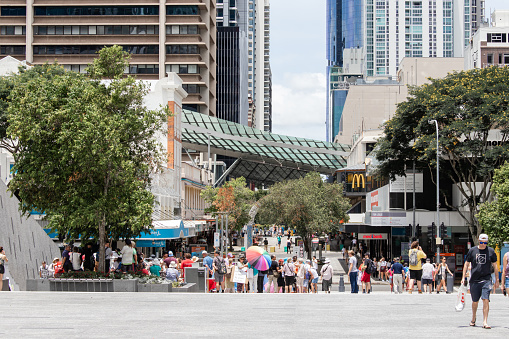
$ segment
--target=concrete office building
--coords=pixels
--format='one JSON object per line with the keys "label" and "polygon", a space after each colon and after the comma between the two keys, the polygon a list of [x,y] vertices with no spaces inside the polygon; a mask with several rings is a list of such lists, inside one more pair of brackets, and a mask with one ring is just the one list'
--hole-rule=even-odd
{"label": "concrete office building", "polygon": [[20,60],[35,64],[57,61],[67,69],[84,72],[87,64],[95,57],[95,53],[104,46],[119,44],[132,55],[131,64],[126,73],[135,74],[141,79],[152,80],[163,78],[168,71],[177,72],[184,82],[184,88],[189,94],[183,103],[184,107],[209,115],[216,115],[216,9],[214,0],[154,0],[132,1],[91,0],[86,2],[69,0],[5,0],[1,2],[0,17],[0,55],[10,55]]}
{"label": "concrete office building", "polygon": [[248,101],[248,0],[224,0],[222,1],[217,1],[217,117],[226,120],[247,125],[248,121],[249,102]]}
{"label": "concrete office building", "polygon": [[497,10],[492,13],[492,27],[486,27],[480,28],[472,38],[469,44],[465,50],[465,69],[482,68],[493,66],[498,66],[503,67],[509,65],[509,10]]}
{"label": "concrete office building", "polygon": [[381,78],[390,81],[396,78],[402,59],[410,57],[463,57],[464,50],[473,34],[484,24],[484,0],[463,0],[451,1],[423,0],[419,1],[397,0],[327,0],[327,56],[328,62],[327,73],[328,87],[326,120],[327,130],[327,140],[333,140],[337,133],[342,133],[346,127],[342,119],[347,95],[355,79],[363,76],[367,83],[372,83]]}
{"label": "concrete office building", "polygon": [[253,100],[253,105],[251,121],[253,127],[265,131],[272,131],[272,75],[270,65],[270,5],[269,0],[248,0],[248,97]]}

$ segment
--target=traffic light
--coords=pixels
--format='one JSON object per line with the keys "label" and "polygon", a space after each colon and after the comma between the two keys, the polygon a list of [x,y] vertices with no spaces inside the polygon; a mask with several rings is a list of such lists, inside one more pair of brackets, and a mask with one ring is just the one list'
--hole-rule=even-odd
{"label": "traffic light", "polygon": [[440,226],[440,232],[441,238],[445,238],[447,235],[447,228],[444,224],[443,221]]}
{"label": "traffic light", "polygon": [[430,227],[430,230],[428,231],[428,235],[431,239],[435,239],[436,237],[436,226],[434,222],[433,221]]}
{"label": "traffic light", "polygon": [[417,223],[416,230],[416,237],[419,238],[421,237],[422,233],[421,226],[418,224]]}
{"label": "traffic light", "polygon": [[409,237],[413,236],[412,235],[412,226],[410,223],[409,225],[405,227],[405,235]]}

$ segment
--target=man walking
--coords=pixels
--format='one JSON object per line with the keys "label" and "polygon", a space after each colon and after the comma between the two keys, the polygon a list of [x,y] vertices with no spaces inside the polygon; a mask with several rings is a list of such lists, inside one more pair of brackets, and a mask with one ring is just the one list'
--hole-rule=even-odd
{"label": "man walking", "polygon": [[430,259],[428,257],[425,264],[422,267],[422,286],[425,293],[426,293],[426,289],[431,295],[432,291],[433,276],[434,270],[434,266],[430,263]]}
{"label": "man walking", "polygon": [[273,290],[276,294],[278,291],[278,286],[277,279],[279,276],[279,265],[274,254],[271,257],[271,265],[269,269],[267,274],[268,282],[267,292],[270,292],[271,285],[273,284],[274,287]]}
{"label": "man walking", "polygon": [[400,293],[401,295],[402,291],[402,284],[403,280],[404,268],[400,261],[399,257],[398,257],[394,259],[395,263],[391,266],[391,269],[393,273],[393,286],[394,292],[395,294]]}
{"label": "man walking", "polygon": [[214,254],[215,256],[213,260],[214,275],[216,284],[216,290],[217,294],[221,288],[221,293],[224,293],[225,286],[224,283],[224,276],[226,273],[226,264],[224,258],[220,256],[220,251],[216,250]]}
{"label": "man walking", "polygon": [[470,292],[472,300],[472,319],[469,326],[475,326],[476,322],[476,315],[479,299],[483,299],[483,328],[488,329],[492,329],[487,323],[489,308],[490,294],[493,287],[491,277],[491,266],[493,266],[495,275],[495,290],[498,286],[498,276],[497,256],[493,248],[487,246],[488,242],[488,235],[482,233],[479,237],[479,245],[470,249],[467,254],[462,277],[462,283],[465,283],[466,274],[468,267],[467,263],[471,263]]}
{"label": "man walking", "polygon": [[421,260],[427,257],[420,246],[418,241],[414,241],[411,245],[411,249],[409,251],[409,261],[410,279],[408,291],[411,294],[413,290],[414,279],[417,281],[418,290],[419,294],[422,294],[421,285],[422,271],[422,267]]}
{"label": "man walking", "polygon": [[357,264],[357,259],[354,254],[354,250],[350,250],[349,252],[348,250],[349,260],[349,269],[348,273],[350,281],[351,287],[351,293],[358,293],[357,278],[358,273]]}

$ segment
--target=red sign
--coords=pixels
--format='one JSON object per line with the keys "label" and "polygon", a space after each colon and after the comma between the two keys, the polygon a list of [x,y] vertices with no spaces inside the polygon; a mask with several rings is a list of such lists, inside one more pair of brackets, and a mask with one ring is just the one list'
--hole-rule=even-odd
{"label": "red sign", "polygon": [[375,206],[379,207],[378,202],[378,190],[377,190],[371,193],[371,208],[373,208]]}

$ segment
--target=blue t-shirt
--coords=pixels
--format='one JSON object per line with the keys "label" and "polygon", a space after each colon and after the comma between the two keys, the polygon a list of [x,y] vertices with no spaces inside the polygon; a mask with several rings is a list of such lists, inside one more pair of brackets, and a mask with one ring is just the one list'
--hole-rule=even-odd
{"label": "blue t-shirt", "polygon": [[404,267],[400,263],[396,263],[391,266],[391,267],[393,270],[393,274],[402,274]]}
{"label": "blue t-shirt", "polygon": [[161,266],[157,265],[152,265],[149,270],[152,276],[153,275],[158,276],[159,278],[160,274]]}
{"label": "blue t-shirt", "polygon": [[213,266],[212,268],[213,264],[213,260],[210,256],[206,256],[203,260],[203,265],[208,267],[211,272],[213,268]]}

